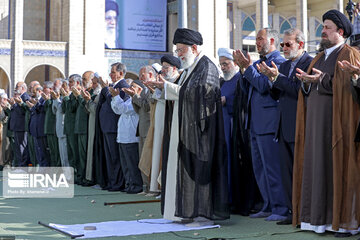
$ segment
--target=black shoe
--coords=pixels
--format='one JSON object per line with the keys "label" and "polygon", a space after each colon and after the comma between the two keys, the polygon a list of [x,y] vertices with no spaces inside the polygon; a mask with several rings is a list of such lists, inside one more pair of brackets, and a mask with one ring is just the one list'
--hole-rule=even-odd
{"label": "black shoe", "polygon": [[81,185],[85,187],[88,187],[96,185],[93,183],[93,182],[85,180],[86,181],[83,181]]}
{"label": "black shoe", "polygon": [[340,238],[351,237],[352,235],[352,234],[348,232],[347,233],[343,233],[337,232],[334,234],[334,237]]}
{"label": "black shoe", "polygon": [[129,190],[128,189],[127,194],[136,194],[142,192],[142,189],[138,189],[140,190]]}
{"label": "black shoe", "polygon": [[288,225],[292,224],[292,218],[290,217],[282,221],[277,222],[276,224],[279,225]]}
{"label": "black shoe", "polygon": [[118,192],[122,190],[118,188],[117,188],[109,188],[108,191],[111,192]]}

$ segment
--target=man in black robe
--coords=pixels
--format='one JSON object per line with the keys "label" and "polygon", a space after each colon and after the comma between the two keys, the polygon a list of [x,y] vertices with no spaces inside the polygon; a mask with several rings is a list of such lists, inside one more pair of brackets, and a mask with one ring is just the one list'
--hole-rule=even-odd
{"label": "man in black robe", "polygon": [[[199,47],[203,43],[201,33],[188,29],[176,29],[173,42],[176,46],[176,50],[184,71],[180,77],[179,85],[162,80],[162,86],[157,87],[164,87],[166,100],[171,95],[178,94],[178,138],[172,135],[170,141],[178,141],[177,150],[178,156],[177,160],[175,204],[174,215],[183,219],[192,219],[199,222],[204,221],[204,217],[208,219],[229,219],[227,176],[227,168],[226,145],[224,136],[219,75],[219,71],[214,63],[200,52]],[[165,192],[165,210],[164,217],[167,218],[166,202],[168,196]],[[206,224],[210,222],[205,220]]]}

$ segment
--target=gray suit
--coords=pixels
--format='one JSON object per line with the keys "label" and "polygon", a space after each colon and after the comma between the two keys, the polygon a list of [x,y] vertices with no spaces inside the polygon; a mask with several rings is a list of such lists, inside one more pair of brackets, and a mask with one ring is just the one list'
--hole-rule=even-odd
{"label": "gray suit", "polygon": [[84,105],[89,113],[88,130],[88,140],[87,153],[86,174],[86,180],[91,181],[95,180],[94,179],[93,172],[93,154],[95,135],[95,130],[96,110],[100,95],[98,95],[99,91],[96,92],[97,95],[95,99],[88,102]]}
{"label": "gray suit", "polygon": [[[139,121],[137,131],[137,136],[139,136],[139,156],[141,156],[142,150],[148,131],[150,123],[150,106],[149,102],[155,100],[151,98],[151,93],[142,83],[141,86],[143,89],[140,95],[141,96],[135,95],[132,98],[132,104],[135,111],[139,116]],[[136,83],[140,85],[139,81],[135,81]]]}
{"label": "gray suit", "polygon": [[64,112],[63,114],[61,105],[62,103],[60,99],[55,99],[54,101],[53,99],[52,110],[55,115],[56,113],[56,134],[58,138],[59,148],[60,157],[62,166],[69,166],[68,156],[67,149],[67,143],[66,136],[64,133]]}

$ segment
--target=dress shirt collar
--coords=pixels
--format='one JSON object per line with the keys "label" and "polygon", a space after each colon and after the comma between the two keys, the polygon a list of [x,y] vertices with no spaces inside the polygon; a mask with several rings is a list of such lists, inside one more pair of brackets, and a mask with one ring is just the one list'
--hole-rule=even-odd
{"label": "dress shirt collar", "polygon": [[332,52],[343,44],[345,43],[342,42],[330,48],[324,50],[325,56],[325,61],[328,57]]}

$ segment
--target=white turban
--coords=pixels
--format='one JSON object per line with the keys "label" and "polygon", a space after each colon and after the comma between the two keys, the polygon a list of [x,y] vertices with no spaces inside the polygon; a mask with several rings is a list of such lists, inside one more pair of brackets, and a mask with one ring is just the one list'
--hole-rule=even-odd
{"label": "white turban", "polygon": [[231,60],[233,60],[233,50],[228,48],[219,48],[218,51],[218,56],[221,57],[225,57]]}

